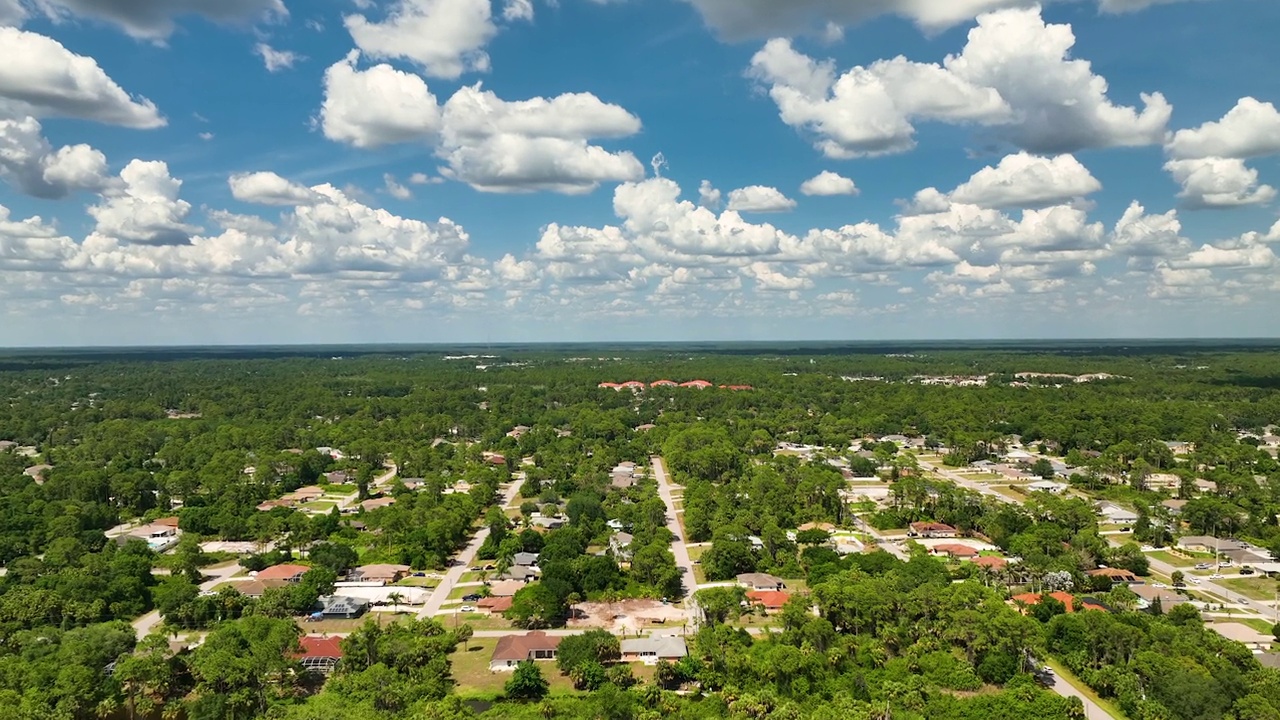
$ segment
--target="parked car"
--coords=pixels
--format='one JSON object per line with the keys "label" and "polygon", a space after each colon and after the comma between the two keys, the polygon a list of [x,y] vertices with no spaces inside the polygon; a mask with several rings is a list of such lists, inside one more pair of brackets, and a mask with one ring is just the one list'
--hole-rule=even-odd
{"label": "parked car", "polygon": [[1250,575],[1255,574],[1255,570],[1248,566],[1243,566],[1239,571],[1241,575]]}
{"label": "parked car", "polygon": [[1208,563],[1198,563],[1193,567],[1197,570],[1207,570],[1212,566]]}
{"label": "parked car", "polygon": [[463,605],[460,609],[461,612],[467,613],[471,613],[476,611],[476,607],[469,605]]}
{"label": "parked car", "polygon": [[480,600],[481,596],[478,594],[469,594],[462,597],[463,602],[475,602]]}

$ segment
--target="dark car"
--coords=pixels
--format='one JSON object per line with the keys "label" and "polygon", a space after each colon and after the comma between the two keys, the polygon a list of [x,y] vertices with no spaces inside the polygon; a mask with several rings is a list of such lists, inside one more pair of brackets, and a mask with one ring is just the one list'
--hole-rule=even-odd
{"label": "dark car", "polygon": [[479,601],[482,597],[478,594],[469,594],[462,597],[463,602],[472,602]]}
{"label": "dark car", "polygon": [[1248,566],[1244,566],[1239,571],[1241,575],[1251,575],[1255,573],[1254,569]]}

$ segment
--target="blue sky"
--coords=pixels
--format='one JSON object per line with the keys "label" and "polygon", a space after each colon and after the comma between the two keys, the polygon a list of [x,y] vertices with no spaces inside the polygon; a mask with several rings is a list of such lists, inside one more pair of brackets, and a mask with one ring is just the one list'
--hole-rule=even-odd
{"label": "blue sky", "polygon": [[1274,72],[1280,4],[1262,0],[926,0],[379,0],[0,0],[0,56],[19,59],[0,67],[0,346],[284,342],[1280,336],[1277,189],[1280,184],[1280,80]]}

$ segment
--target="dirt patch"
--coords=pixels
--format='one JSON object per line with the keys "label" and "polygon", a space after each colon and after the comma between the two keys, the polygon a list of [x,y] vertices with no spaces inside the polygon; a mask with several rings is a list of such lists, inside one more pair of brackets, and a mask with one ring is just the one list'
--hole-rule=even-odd
{"label": "dirt patch", "polygon": [[573,606],[574,616],[568,623],[569,627],[606,629],[617,634],[640,633],[654,626],[663,627],[680,627],[687,618],[684,610],[675,606],[652,600],[625,600],[611,603],[596,602],[592,603],[583,603]]}

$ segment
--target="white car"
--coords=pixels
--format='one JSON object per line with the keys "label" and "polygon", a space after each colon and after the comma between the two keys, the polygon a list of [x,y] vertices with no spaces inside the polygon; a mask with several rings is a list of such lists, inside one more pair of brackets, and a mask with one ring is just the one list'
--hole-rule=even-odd
{"label": "white car", "polygon": [[1210,579],[1223,579],[1224,575],[1217,573],[1215,573],[1210,576]]}
{"label": "white car", "polygon": [[1198,578],[1194,577],[1189,577],[1185,579],[1192,584],[1199,585],[1202,581]]}
{"label": "white car", "polygon": [[1152,583],[1152,587],[1159,589],[1166,589],[1167,585],[1163,583],[1159,582],[1154,582],[1156,583]]}
{"label": "white car", "polygon": [[466,613],[471,613],[476,611],[476,607],[471,605],[464,605],[460,607],[460,611]]}

